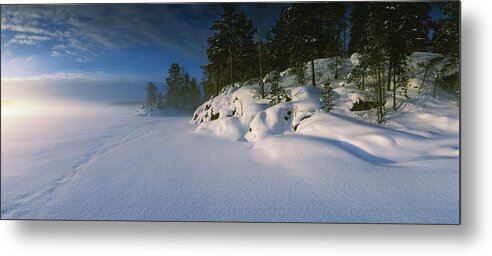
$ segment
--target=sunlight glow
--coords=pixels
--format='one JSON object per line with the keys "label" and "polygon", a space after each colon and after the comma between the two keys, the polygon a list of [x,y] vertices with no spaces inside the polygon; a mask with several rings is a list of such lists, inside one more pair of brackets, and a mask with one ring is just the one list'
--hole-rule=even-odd
{"label": "sunlight glow", "polygon": [[104,112],[104,109],[112,107],[104,104],[98,104],[72,100],[50,99],[39,100],[39,99],[16,99],[15,100],[7,99],[2,99],[1,106],[1,116],[2,120],[7,119],[38,116],[51,117],[58,117],[63,118],[67,115],[85,115],[89,114],[92,115]]}
{"label": "sunlight glow", "polygon": [[31,104],[24,102],[16,102],[9,100],[3,100],[2,98],[1,105],[1,115],[2,119],[5,118],[21,117],[24,116],[33,115],[39,113],[40,109],[33,104]]}

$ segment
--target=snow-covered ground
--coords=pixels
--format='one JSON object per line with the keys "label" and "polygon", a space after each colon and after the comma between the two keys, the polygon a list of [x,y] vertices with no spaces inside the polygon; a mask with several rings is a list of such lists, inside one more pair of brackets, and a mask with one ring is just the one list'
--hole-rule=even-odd
{"label": "snow-covered ground", "polygon": [[[299,133],[270,137],[257,143],[237,142],[193,132],[194,126],[189,123],[189,116],[173,116],[140,118],[132,116],[129,110],[93,115],[46,119],[27,119],[2,122],[2,170],[1,174],[2,218],[37,219],[169,220],[253,221],[377,222],[434,223],[456,223],[458,219],[458,164],[456,136],[434,135],[430,138],[398,131],[388,130],[393,136],[385,140],[381,128],[329,114],[320,114],[299,127]],[[353,138],[332,138],[328,131],[320,131],[320,136],[310,135],[326,120],[350,126],[358,134]],[[411,155],[399,154],[411,143],[421,145],[421,159],[416,158],[412,146]],[[375,154],[371,145],[374,141],[385,147],[384,154]],[[396,144],[403,147],[399,152]],[[356,139],[364,139],[355,144]]]}
{"label": "snow-covered ground", "polygon": [[[311,66],[306,64],[306,85],[299,86],[288,70],[280,74],[280,85],[286,89],[290,100],[271,106],[268,99],[261,99],[256,92],[257,84],[228,86],[216,97],[211,99],[198,108],[193,117],[197,133],[216,135],[232,141],[250,141],[254,153],[260,153],[265,163],[276,164],[296,175],[313,179],[321,183],[313,184],[313,190],[317,192],[323,191],[324,198],[314,200],[319,208],[309,210],[313,214],[319,212],[318,218],[308,220],[313,221],[356,222],[392,222],[457,223],[459,211],[459,111],[456,94],[437,88],[434,98],[434,80],[443,62],[437,63],[426,71],[423,64],[439,56],[438,54],[415,52],[408,58],[409,78],[407,97],[400,87],[396,94],[396,112],[393,108],[392,91],[387,92],[386,112],[383,124],[375,125],[376,116],[374,110],[352,111],[352,107],[361,100],[370,101],[370,96],[348,80],[353,67],[358,63],[357,53],[349,59],[340,60],[338,78],[334,79],[333,58],[315,60],[317,87],[311,86]],[[328,81],[333,89],[333,109],[330,113],[323,110],[322,94],[324,81]],[[366,87],[370,87],[370,79],[366,77]]]}
{"label": "snow-covered ground", "polygon": [[[398,111],[390,111],[392,102],[388,102],[385,125],[374,125],[372,111],[353,112],[349,110],[356,101],[364,96],[355,86],[343,83],[342,78],[349,74],[353,60],[344,60],[339,80],[332,81],[335,99],[334,111],[328,113],[320,109],[324,105],[320,101],[321,87],[295,86],[293,77],[286,72],[282,72],[281,85],[288,89],[291,101],[268,107],[268,101],[255,98],[251,86],[226,88],[222,94],[201,106],[192,116],[161,112],[156,117],[152,111],[134,113],[135,109],[126,107],[104,107],[88,113],[8,117],[2,118],[1,143],[1,218],[31,219],[213,221],[399,223],[459,223],[459,110],[449,93],[439,90],[436,98],[432,97],[433,79],[428,79],[419,93],[423,73],[415,63],[431,58],[429,54],[415,53],[411,62],[415,67],[407,98],[398,95]],[[316,60],[320,78],[333,76],[327,67],[331,59]],[[429,77],[436,73],[431,69]]]}

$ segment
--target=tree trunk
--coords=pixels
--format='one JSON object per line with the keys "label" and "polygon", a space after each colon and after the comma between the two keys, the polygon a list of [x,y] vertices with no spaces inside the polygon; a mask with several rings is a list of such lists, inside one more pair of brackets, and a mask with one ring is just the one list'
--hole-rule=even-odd
{"label": "tree trunk", "polygon": [[384,69],[381,69],[381,72],[379,72],[379,76],[378,80],[379,80],[378,84],[379,88],[378,87],[379,99],[378,98],[379,105],[378,109],[379,113],[379,118],[378,122],[380,125],[383,121],[383,95],[384,85],[382,73]]}
{"label": "tree trunk", "polygon": [[258,43],[259,53],[259,67],[260,75],[259,80],[260,94],[261,98],[265,98],[265,92],[263,80],[262,60],[261,57],[261,48],[262,44],[261,39]]}
{"label": "tree trunk", "polygon": [[437,82],[439,78],[439,73],[440,75],[439,70],[436,76],[434,88],[433,93],[433,97],[435,98],[436,96]]}
{"label": "tree trunk", "polygon": [[418,90],[418,94],[420,94],[421,90],[424,85],[427,74],[429,69],[430,69],[430,65],[426,67],[423,78],[422,82]]}
{"label": "tree trunk", "polygon": [[362,91],[366,90],[365,89],[365,75],[363,72],[362,77]]}
{"label": "tree trunk", "polygon": [[396,72],[393,72],[393,83],[395,87],[396,85]]}
{"label": "tree trunk", "polygon": [[338,67],[339,57],[337,54],[335,61],[335,70],[334,79],[338,79]]}
{"label": "tree trunk", "polygon": [[396,72],[393,72],[393,110],[397,111],[396,110],[396,91],[397,87],[396,80]]}
{"label": "tree trunk", "polygon": [[[384,73],[384,67],[383,63],[379,63],[378,68],[376,71],[377,73],[377,85],[376,83],[378,98],[378,104],[377,108],[378,116],[378,124],[381,124],[383,121],[383,97],[384,83],[383,79]],[[379,38],[378,43],[378,53],[382,52],[381,51],[382,40],[383,39]]]}
{"label": "tree trunk", "polygon": [[346,57],[347,57],[346,54],[346,48],[345,50],[346,44],[346,29],[344,26],[343,33],[343,56]]}
{"label": "tree trunk", "polygon": [[230,44],[229,46],[229,50],[230,66],[230,83],[232,84],[234,83],[233,72],[233,59],[232,48]]}
{"label": "tree trunk", "polygon": [[312,77],[312,85],[315,86],[316,86],[315,72],[314,65],[314,57],[312,57],[311,60]]}
{"label": "tree trunk", "polygon": [[391,70],[392,72],[391,67],[391,63],[388,67],[388,76],[387,87],[387,91],[391,91]]}
{"label": "tree trunk", "polygon": [[217,66],[215,67],[216,73],[216,82],[215,91],[215,95],[218,95],[219,93],[219,67]]}

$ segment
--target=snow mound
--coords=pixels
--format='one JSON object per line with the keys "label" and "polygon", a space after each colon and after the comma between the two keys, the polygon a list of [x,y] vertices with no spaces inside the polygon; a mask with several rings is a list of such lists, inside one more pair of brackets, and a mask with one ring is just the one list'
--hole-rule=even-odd
{"label": "snow mound", "polygon": [[145,106],[141,106],[135,113],[135,116],[158,116],[162,115],[162,111],[159,109],[152,107]]}
{"label": "snow mound", "polygon": [[240,140],[243,138],[244,130],[239,118],[235,116],[235,117],[222,118],[214,122],[206,122],[199,126],[194,132],[208,134],[213,134],[219,137],[223,137],[234,141],[236,140]]}
{"label": "snow mound", "polygon": [[[373,111],[362,108],[354,109],[354,104],[365,104],[370,106],[371,102],[366,93],[346,79],[351,76],[352,68],[359,63],[359,56],[356,52],[349,58],[338,60],[338,66],[334,65],[338,59],[332,58],[318,59],[314,61],[315,70],[316,86],[311,86],[311,65],[307,62],[305,72],[305,84],[299,85],[290,69],[280,72],[279,85],[285,89],[288,95],[287,100],[270,107],[268,97],[261,99],[255,91],[259,84],[249,83],[242,86],[237,84],[226,86],[219,94],[203,104],[194,113],[192,123],[197,125],[196,132],[211,134],[231,140],[245,140],[249,142],[256,142],[270,136],[293,133],[307,133],[307,125],[301,125],[316,114],[324,112],[323,108],[322,93],[325,84],[329,84],[333,89],[334,106],[332,111],[335,115],[363,120],[370,123],[375,123]],[[412,134],[426,135],[424,131],[428,129],[441,133],[451,133],[456,134],[459,128],[459,120],[458,113],[445,92],[439,90],[437,99],[431,96],[434,87],[435,77],[442,64],[438,63],[426,70],[425,64],[441,55],[432,53],[414,52],[407,61],[409,70],[410,83],[406,97],[399,91],[397,97],[398,111],[388,111],[388,119],[384,125],[389,128],[406,131]],[[315,123],[316,131],[305,135],[315,135],[316,132],[333,131],[335,125],[340,123],[341,117],[335,120],[332,116],[329,120]],[[398,152],[397,148],[406,142],[404,138],[396,142],[394,152]],[[366,143],[378,145],[387,139],[373,140]],[[382,127],[378,127],[371,130],[371,136],[379,136],[377,130]],[[269,75],[264,78],[266,88],[270,88]],[[392,102],[388,97],[386,109],[392,110]],[[344,133],[343,137],[349,137],[355,134],[351,132]],[[364,141],[368,133],[357,142]],[[437,112],[432,112],[432,108],[438,108]],[[391,136],[398,134],[392,132]],[[312,120],[308,124],[314,124]],[[415,125],[419,123],[425,125]]]}
{"label": "snow mound", "polygon": [[233,140],[239,140],[244,139],[248,141],[256,141],[271,135],[284,133],[288,131],[294,131],[301,121],[311,116],[315,113],[319,111],[322,106],[322,102],[320,102],[321,93],[321,89],[317,87],[307,86],[292,87],[289,91],[290,102],[283,102],[270,107],[268,105],[268,100],[264,99],[258,99],[255,95],[255,90],[253,86],[234,87],[230,86],[223,93],[207,102],[198,108],[194,115],[193,121],[198,125],[196,131],[201,133],[206,132]]}
{"label": "snow mound", "polygon": [[141,106],[135,113],[134,115],[137,116],[141,117],[156,116],[166,116],[179,114],[179,112],[177,110],[173,109],[160,109],[155,107]]}
{"label": "snow mound", "polygon": [[[428,149],[440,146],[443,141],[439,138],[430,138],[420,135],[382,127],[361,121],[331,113],[319,113],[302,123],[297,130],[297,134],[315,138],[337,145],[356,157],[369,162],[391,163],[411,161],[419,159],[423,156],[430,157],[436,155],[433,151]],[[439,157],[457,157],[456,152],[447,152],[450,154],[443,154],[439,152]],[[446,126],[449,122],[442,124]]]}

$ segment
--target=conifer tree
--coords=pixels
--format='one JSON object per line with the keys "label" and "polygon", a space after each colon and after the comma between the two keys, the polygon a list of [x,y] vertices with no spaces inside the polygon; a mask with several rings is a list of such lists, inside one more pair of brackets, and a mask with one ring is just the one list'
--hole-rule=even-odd
{"label": "conifer tree", "polygon": [[284,7],[281,11],[279,18],[273,26],[271,30],[271,37],[268,42],[267,47],[271,57],[271,63],[269,71],[276,70],[284,70],[289,68],[289,59],[288,46],[291,42],[290,37],[291,33],[289,32],[289,28],[287,24],[290,16],[290,9]]}
{"label": "conifer tree", "polygon": [[158,107],[159,101],[159,96],[157,88],[152,82],[149,82],[147,88],[146,86],[147,93],[146,106],[151,108],[156,107]]}
{"label": "conifer tree", "polygon": [[208,73],[212,74],[215,72],[227,72],[228,78],[222,75],[222,79],[217,81],[220,87],[227,83],[231,83],[234,79],[234,67],[235,63],[234,61],[237,56],[234,55],[235,51],[238,47],[237,41],[233,39],[234,29],[234,25],[237,21],[237,15],[235,14],[235,10],[231,4],[222,4],[223,12],[220,20],[214,21],[210,29],[216,32],[207,39],[209,46],[207,50],[208,60]]}
{"label": "conifer tree", "polygon": [[261,98],[265,98],[267,93],[266,93],[264,84],[263,77],[265,66],[265,56],[266,51],[263,40],[264,40],[265,32],[266,28],[265,27],[266,14],[264,4],[257,4],[256,14],[255,21],[257,38],[257,42],[256,42],[258,50],[258,66],[259,70],[258,86],[257,90],[258,94]]}
{"label": "conifer tree", "polygon": [[329,82],[330,81],[325,81],[323,89],[322,98],[324,105],[324,109],[327,111],[331,111],[333,108],[334,104],[333,99],[334,101],[332,88]]}
{"label": "conifer tree", "polygon": [[325,27],[328,28],[323,29],[324,33],[328,35],[334,35],[327,38],[328,40],[326,50],[326,57],[335,57],[335,61],[332,64],[332,68],[334,75],[334,79],[338,79],[338,75],[339,67],[341,63],[341,58],[346,56],[346,52],[345,48],[346,42],[346,33],[347,25],[345,16],[345,12],[346,8],[345,4],[339,3],[329,3],[331,4],[326,4],[324,9],[327,14],[327,18],[324,18],[323,22]]}
{"label": "conifer tree", "polygon": [[236,71],[237,75],[236,81],[243,82],[247,80],[258,76],[258,55],[259,57],[257,47],[254,41],[254,34],[256,33],[256,29],[254,28],[251,20],[247,18],[244,12],[240,12],[238,16],[235,26],[233,35],[238,42],[238,48],[236,54],[237,58],[236,58],[238,70]]}
{"label": "conifer tree", "polygon": [[352,54],[360,51],[363,46],[364,42],[363,38],[366,32],[366,25],[368,21],[368,10],[369,2],[354,2],[353,4],[354,8],[350,16],[350,25],[351,23],[350,32],[350,40],[348,46],[348,54]]}
{"label": "conifer tree", "polygon": [[269,102],[269,106],[273,106],[279,103],[287,101],[291,101],[287,94],[287,92],[284,87],[280,86],[279,82],[280,78],[280,76],[279,72],[275,70],[276,71],[272,71],[272,78],[271,85],[270,94],[268,98],[270,100]]}
{"label": "conifer tree", "polygon": [[222,4],[223,12],[220,20],[214,21],[210,29],[215,32],[207,40],[209,46],[207,50],[208,64],[203,66],[204,72],[207,76],[205,84],[210,88],[214,88],[214,94],[218,94],[225,85],[240,81],[244,81],[249,78],[256,77],[258,73],[257,52],[253,38],[255,31],[251,21],[246,16],[243,12],[237,14],[232,4]]}
{"label": "conifer tree", "polygon": [[377,123],[380,124],[384,122],[385,109],[384,108],[386,101],[384,86],[384,77],[388,60],[387,49],[386,47],[388,26],[389,25],[386,5],[381,3],[371,2],[368,7],[369,11],[368,16],[369,14],[364,41],[366,42],[361,51],[362,52],[360,60],[361,64],[367,68],[368,75],[372,78],[372,87],[373,91],[369,92],[375,103],[376,107]]}
{"label": "conifer tree", "polygon": [[446,56],[445,63],[439,73],[438,78],[436,81],[437,85],[447,89],[454,89],[459,95],[459,89],[460,83],[459,79],[460,75],[459,73],[460,55],[460,40],[459,30],[460,22],[459,18],[460,8],[460,1],[454,1],[452,2],[445,2],[439,3],[441,11],[446,17],[440,20],[434,27],[435,32],[433,38],[433,48],[435,52],[440,53]]}
{"label": "conifer tree", "polygon": [[314,61],[317,58],[326,57],[327,55],[338,56],[342,54],[343,48],[339,48],[343,45],[343,32],[345,29],[345,4],[337,3],[320,3],[300,4],[296,3],[291,6],[282,10],[281,15],[279,19],[272,29],[273,36],[270,48],[275,60],[275,67],[280,70],[291,67],[293,73],[296,75],[298,84],[304,84],[306,62],[310,65],[311,84],[316,87],[316,75]]}
{"label": "conifer tree", "polygon": [[168,75],[165,86],[167,92],[165,96],[165,107],[173,108],[179,110],[187,111],[191,111],[196,108],[200,101],[200,92],[195,78],[192,78],[186,69],[182,67],[177,63],[172,63],[168,71]]}
{"label": "conifer tree", "polygon": [[298,83],[302,85],[304,82],[304,71],[306,62],[310,60],[311,72],[311,84],[316,87],[316,82],[314,60],[318,53],[318,45],[320,44],[322,35],[321,32],[321,16],[319,10],[320,4],[293,4],[289,10],[289,18],[287,21],[291,38],[288,50],[289,50],[289,56],[290,64],[297,78]]}
{"label": "conifer tree", "polygon": [[165,87],[166,89],[166,94],[165,98],[166,104],[169,107],[173,107],[177,108],[179,103],[179,100],[182,76],[181,78],[181,68],[178,63],[172,63],[168,71],[168,76],[166,79]]}
{"label": "conifer tree", "polygon": [[200,90],[199,90],[197,82],[195,78],[192,78],[190,82],[189,96],[190,98],[189,105],[188,109],[192,111],[193,111],[197,108],[200,103]]}
{"label": "conifer tree", "polygon": [[429,20],[429,15],[430,7],[428,3],[403,3],[397,2],[395,3],[387,3],[385,8],[386,18],[388,19],[387,40],[388,63],[387,74],[387,90],[391,91],[391,81],[393,77],[393,110],[396,110],[396,90],[402,87],[402,91],[406,97],[408,84],[408,76],[407,59],[413,51],[419,51],[426,50],[428,43],[427,35]]}
{"label": "conifer tree", "polygon": [[365,88],[365,84],[367,69],[366,64],[365,62],[361,62],[354,66],[350,75],[348,79],[347,78],[347,82],[352,82],[356,85],[358,89],[363,91],[367,88]]}

